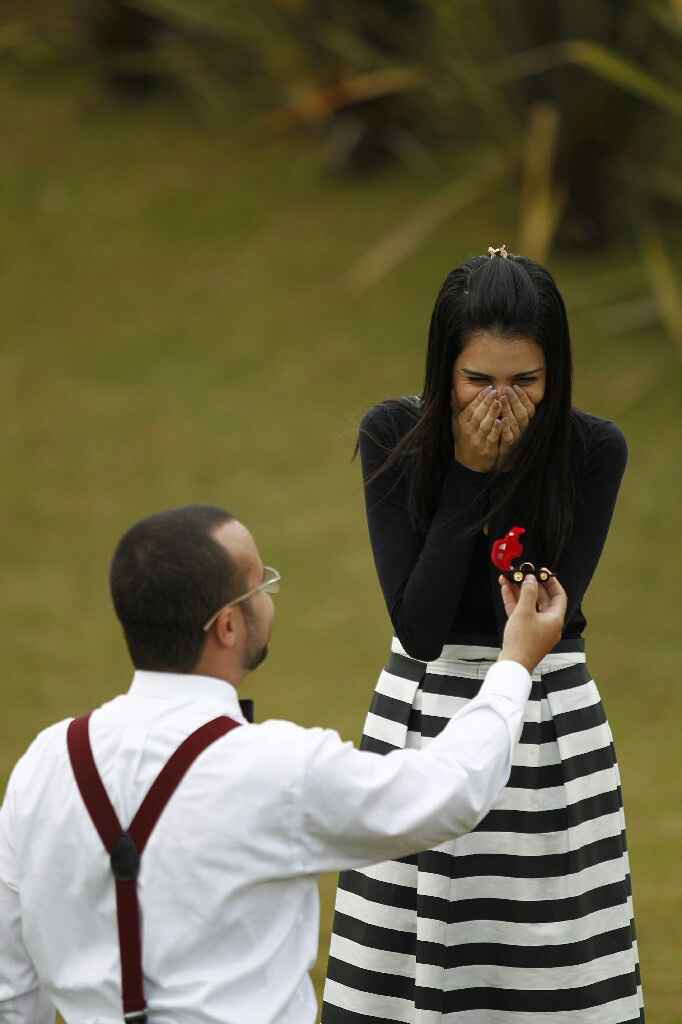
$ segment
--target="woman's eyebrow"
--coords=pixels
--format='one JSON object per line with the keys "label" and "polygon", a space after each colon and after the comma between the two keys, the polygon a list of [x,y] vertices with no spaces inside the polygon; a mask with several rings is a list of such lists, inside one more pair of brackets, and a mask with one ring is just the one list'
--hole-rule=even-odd
{"label": "woman's eyebrow", "polygon": [[[484,377],[488,377],[492,376],[491,374],[462,367],[461,372],[471,376]],[[521,372],[514,374],[514,379],[533,375],[542,371],[545,367],[539,367],[535,369]]]}

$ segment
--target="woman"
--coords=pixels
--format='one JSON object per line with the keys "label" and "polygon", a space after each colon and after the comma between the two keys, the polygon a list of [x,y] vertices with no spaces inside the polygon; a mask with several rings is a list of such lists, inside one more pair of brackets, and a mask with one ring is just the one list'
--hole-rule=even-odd
{"label": "woman", "polygon": [[556,572],[569,598],[563,639],[538,667],[509,783],[498,803],[473,832],[436,850],[340,876],[322,1020],[326,1024],[431,1024],[435,1022],[547,1024],[640,1024],[643,1014],[619,776],[611,733],[585,661],[581,604],[605,542],[627,456],[625,440],[615,424],[572,408],[570,338],[564,303],[549,272],[532,261],[499,248],[468,261],[448,275],[437,298],[430,327],[423,395],[381,403],[364,417],[359,436],[370,537],[379,578],[395,635],[368,714],[362,746],[381,754],[400,747],[422,747],[477,692],[488,665],[497,656],[505,618],[490,546],[513,526],[525,527],[523,559]]}

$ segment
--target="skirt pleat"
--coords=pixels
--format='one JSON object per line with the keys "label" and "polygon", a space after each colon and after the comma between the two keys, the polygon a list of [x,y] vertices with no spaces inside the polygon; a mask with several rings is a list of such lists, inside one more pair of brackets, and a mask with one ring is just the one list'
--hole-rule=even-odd
{"label": "skirt pleat", "polygon": [[[640,1024],[644,1019],[620,778],[612,735],[597,688],[580,653],[547,656],[536,671],[509,782],[492,809],[473,832],[430,851],[340,874],[322,1016],[323,1024]],[[408,657],[395,640],[388,664],[379,677],[365,725],[362,748],[384,754],[396,749],[424,747],[477,692],[496,652],[488,648],[445,648],[438,662],[426,665]]]}

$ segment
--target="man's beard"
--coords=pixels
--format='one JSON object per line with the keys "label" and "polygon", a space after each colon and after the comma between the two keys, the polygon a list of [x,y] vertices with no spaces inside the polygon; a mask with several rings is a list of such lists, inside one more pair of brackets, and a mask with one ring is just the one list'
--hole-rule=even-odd
{"label": "man's beard", "polygon": [[243,664],[243,668],[247,671],[252,671],[262,664],[268,654],[268,644],[267,642],[256,648],[252,647],[252,638],[254,631],[254,618],[252,611],[247,602],[245,602],[244,609],[244,614],[247,626],[248,634],[248,641]]}
{"label": "man's beard", "polygon": [[267,644],[254,651],[248,651],[246,657],[243,667],[248,671],[252,671],[262,664],[268,654],[269,649]]}

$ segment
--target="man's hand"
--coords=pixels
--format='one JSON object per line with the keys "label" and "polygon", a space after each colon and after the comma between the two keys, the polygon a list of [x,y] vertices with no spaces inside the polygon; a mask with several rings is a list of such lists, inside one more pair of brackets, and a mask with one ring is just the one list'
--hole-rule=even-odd
{"label": "man's hand", "polygon": [[503,421],[503,427],[500,438],[499,455],[499,466],[503,468],[508,461],[511,452],[527,428],[535,412],[535,406],[523,388],[518,386],[504,388],[501,397],[501,414]]}
{"label": "man's hand", "polygon": [[452,428],[454,444],[454,456],[457,462],[470,469],[480,472],[488,472],[493,469],[499,458],[500,439],[504,425],[501,416],[501,404],[493,387],[480,391],[476,397],[460,411],[457,410],[454,389],[452,395]]}
{"label": "man's hand", "polygon": [[519,589],[515,588],[503,575],[499,577],[503,600],[508,619],[504,633],[502,650],[497,660],[511,660],[521,663],[530,673],[561,638],[567,603],[566,593],[556,578],[552,577],[544,584],[539,584],[534,575],[528,575]]}

